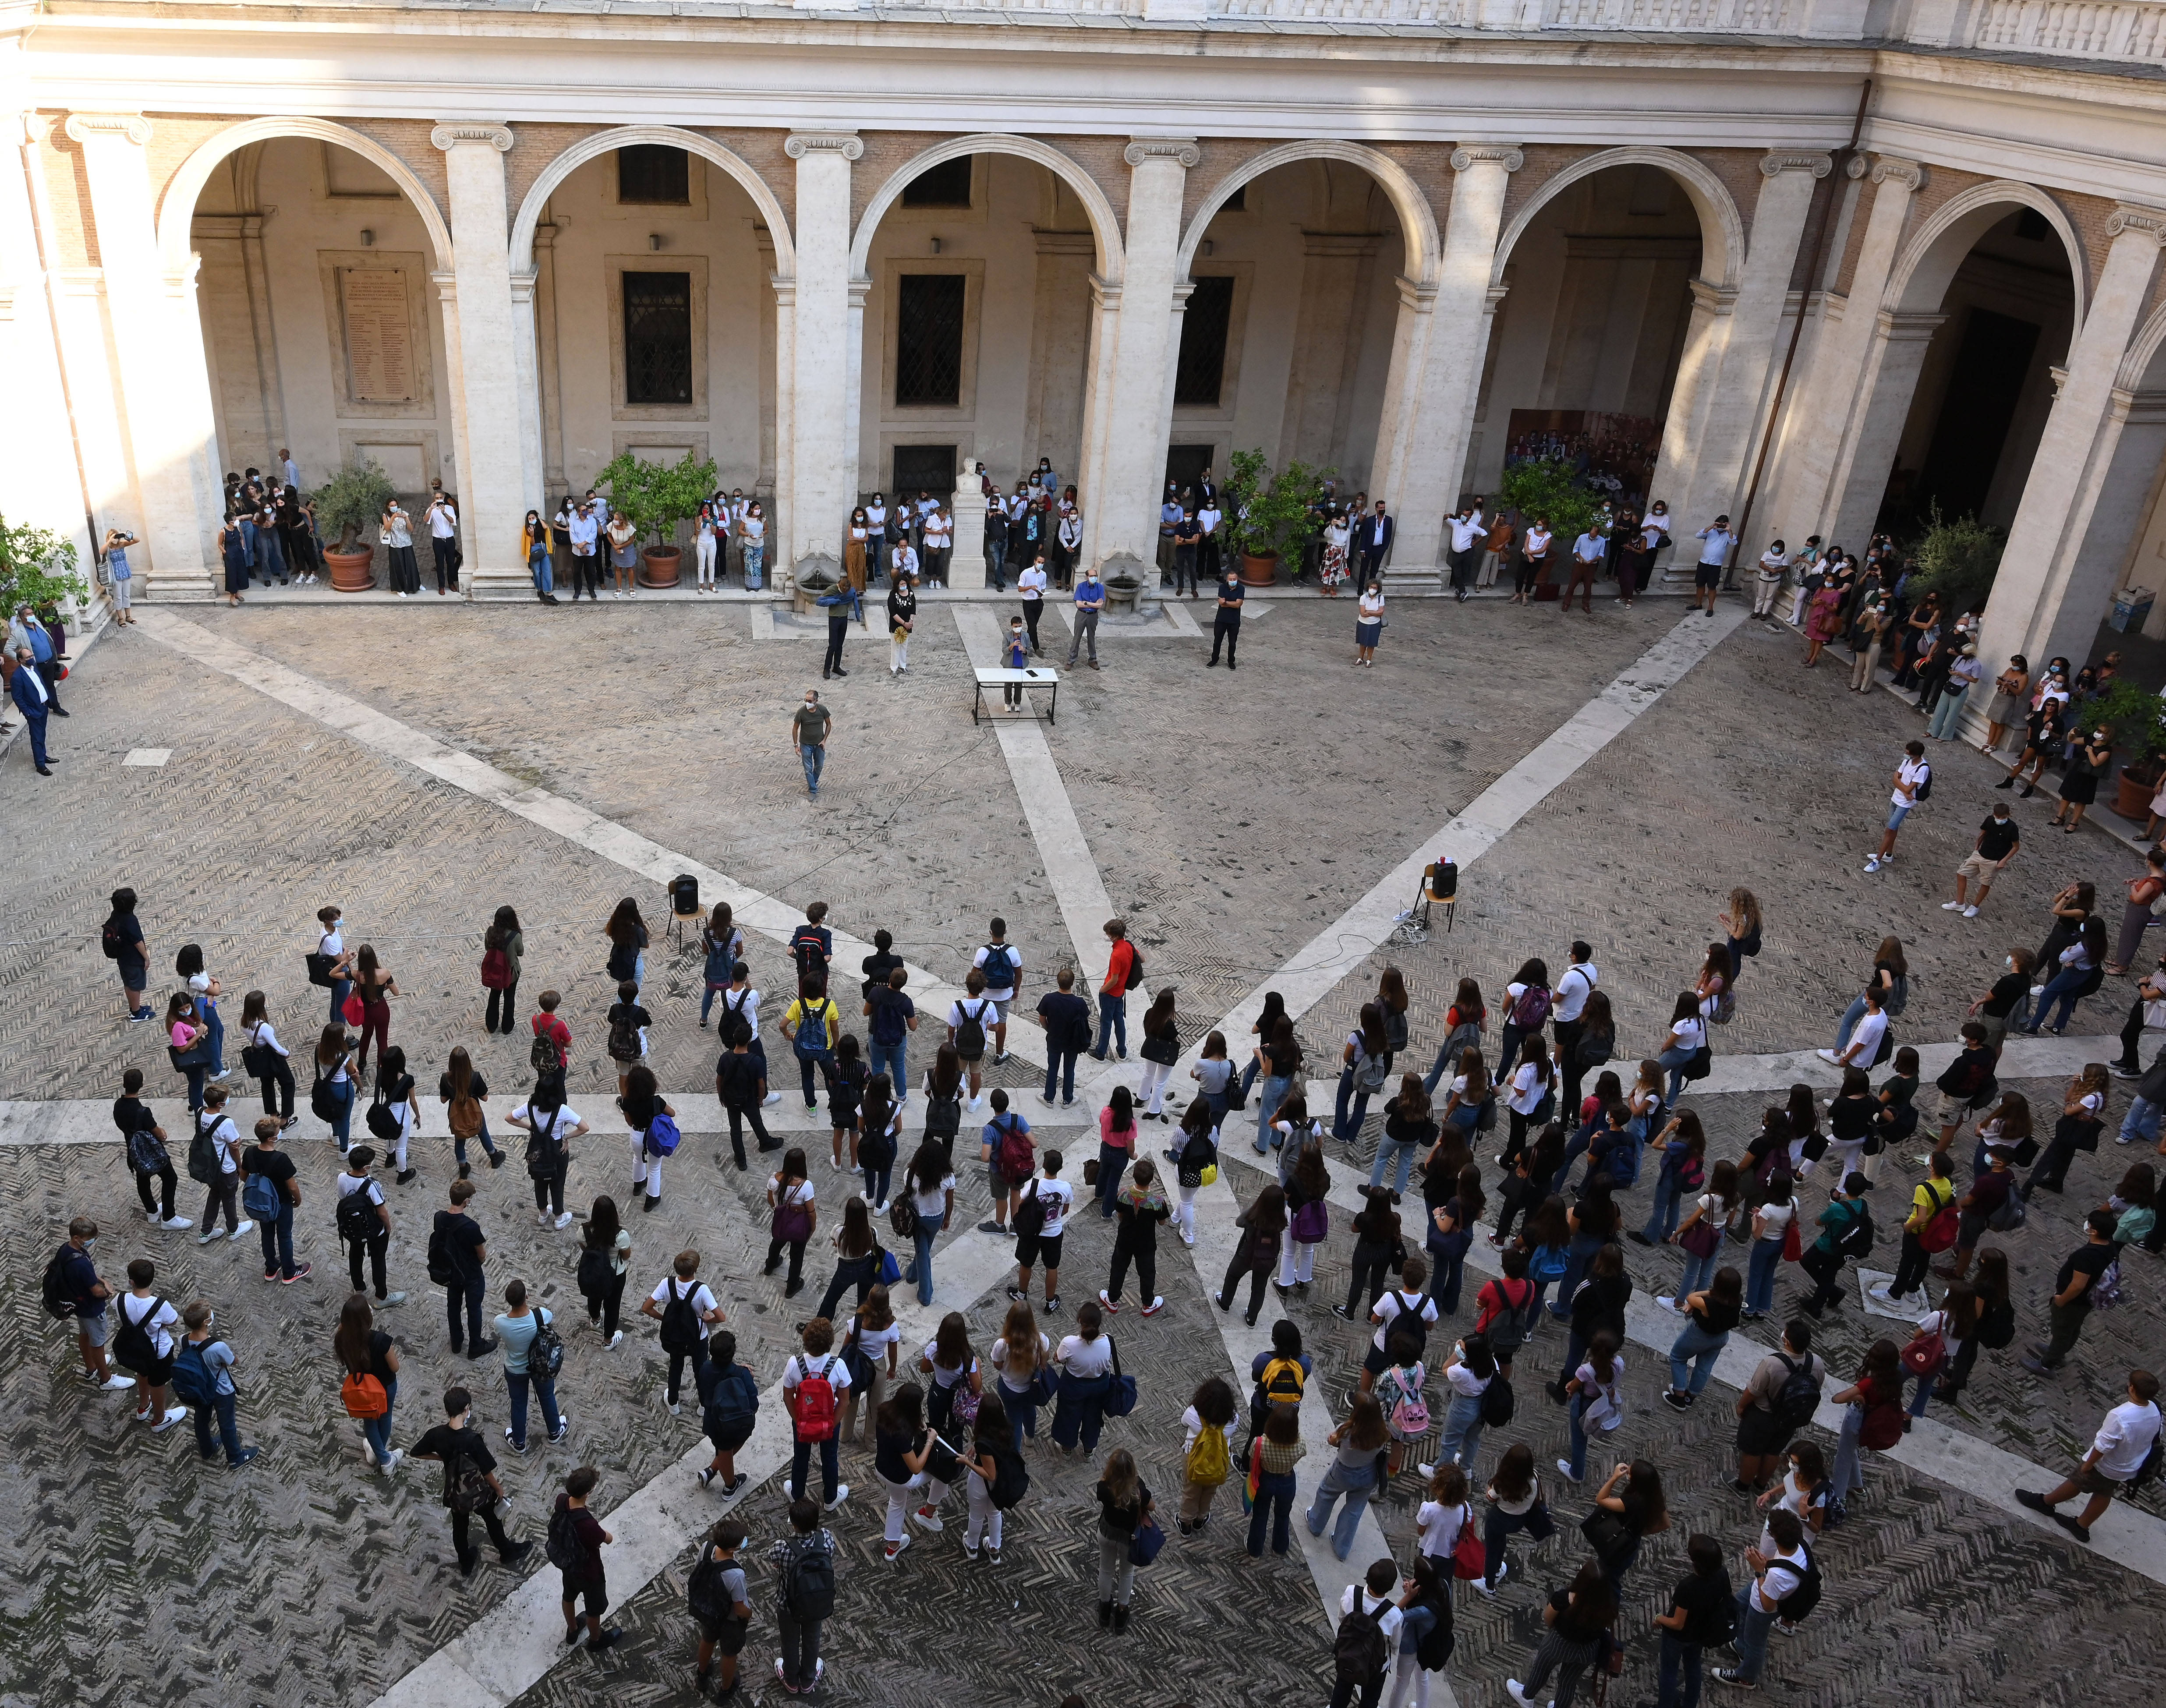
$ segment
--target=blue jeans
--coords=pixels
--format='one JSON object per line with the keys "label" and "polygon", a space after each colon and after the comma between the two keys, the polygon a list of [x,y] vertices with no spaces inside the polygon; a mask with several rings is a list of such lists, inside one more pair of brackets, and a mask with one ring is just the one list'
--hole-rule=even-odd
{"label": "blue jeans", "polygon": [[2058,998],[2060,1004],[2059,1014],[2050,1022],[2050,1029],[2058,1035],[2064,1028],[2078,999],[2079,988],[2090,975],[2090,968],[2063,967],[2048,981],[2036,1003],[2031,1025],[2020,1029],[2035,1036],[2042,1025],[2047,1025],[2047,1011]]}
{"label": "blue jeans", "polygon": [[1743,1682],[1757,1684],[1764,1666],[1768,1636],[1778,1616],[1773,1612],[1762,1613],[1751,1607],[1751,1586],[1749,1583],[1738,1595],[1736,1629],[1734,1643],[1738,1658],[1737,1674]]}
{"label": "blue jeans", "polygon": [[396,1374],[387,1374],[382,1379],[387,1395],[387,1408],[379,1418],[362,1420],[364,1437],[378,1461],[382,1461],[388,1453],[398,1384]]}
{"label": "blue jeans", "polygon": [[810,794],[817,795],[820,777],[824,765],[824,744],[805,743],[800,746],[800,754]]}
{"label": "blue jeans", "polygon": [[331,983],[328,1020],[330,1023],[344,1023],[343,1007],[353,988],[351,980],[334,978]]}
{"label": "blue jeans", "polygon": [[1552,1315],[1565,1318],[1570,1314],[1566,1302],[1570,1300],[1603,1242],[1598,1236],[1583,1232],[1572,1235],[1567,1250],[1567,1262],[1565,1273],[1559,1282],[1557,1296],[1561,1306],[1551,1306]]}
{"label": "blue jeans", "polygon": [[1784,1241],[1780,1237],[1757,1239],[1752,1242],[1744,1307],[1746,1311],[1765,1315],[1772,1310],[1774,1279],[1781,1258]]}
{"label": "blue jeans", "polygon": [[1365,1119],[1370,1094],[1366,1092],[1355,1093],[1353,1069],[1350,1067],[1342,1068],[1337,1089],[1333,1136],[1342,1141],[1350,1142],[1355,1138]]}
{"label": "blue jeans", "polygon": [[1681,1047],[1663,1051],[1656,1059],[1659,1067],[1669,1074],[1665,1099],[1669,1105],[1675,1106],[1681,1095],[1684,1083],[1683,1070],[1695,1052]]}
{"label": "blue jeans", "polygon": [[2148,1142],[2156,1142],[2160,1134],[2163,1118],[2166,1118],[2166,1108],[2140,1096],[2132,1098],[2118,1135],[2121,1143],[2132,1143],[2140,1139]]}
{"label": "blue jeans", "polygon": [[1507,1542],[1511,1535],[1524,1531],[1540,1542],[1555,1534],[1555,1525],[1545,1504],[1538,1502],[1524,1514],[1511,1515],[1492,1505],[1483,1518],[1483,1538],[1485,1548],[1484,1579],[1494,1588],[1505,1560]]}
{"label": "blue jeans", "polygon": [[890,1044],[872,1041],[868,1045],[869,1075],[887,1071],[890,1077],[890,1083],[896,1100],[900,1101],[906,1095],[909,1087],[906,1073],[906,1039]]}
{"label": "blue jeans", "polygon": [[1582,1128],[1567,1141],[1558,1168],[1548,1184],[1547,1190],[1554,1194],[1563,1193],[1572,1165],[1591,1148],[1592,1134]]}
{"label": "blue jeans", "polygon": [[207,1063],[197,1063],[186,1066],[182,1069],[186,1081],[188,1105],[192,1115],[203,1109],[209,1068]]}
{"label": "blue jeans", "polygon": [[1720,1241],[1716,1247],[1704,1257],[1685,1252],[1683,1269],[1676,1295],[1680,1303],[1692,1293],[1703,1290],[1710,1285],[1722,1257],[1723,1245]]}
{"label": "blue jeans", "polygon": [[1426,1248],[1431,1268],[1430,1296],[1434,1298],[1441,1314],[1448,1315],[1455,1314],[1460,1300],[1465,1268],[1465,1252],[1454,1256],[1434,1244]]}
{"label": "blue jeans", "polygon": [[1437,1085],[1449,1073],[1456,1072],[1456,1063],[1450,1058],[1448,1047],[1440,1046],[1432,1068],[1423,1079],[1424,1090],[1433,1097]]}
{"label": "blue jeans", "polygon": [[1258,1153],[1265,1152],[1271,1141],[1271,1122],[1291,1089],[1291,1077],[1272,1075],[1261,1078],[1256,1097],[1258,1123],[1255,1148]]}
{"label": "blue jeans", "polygon": [[[1109,1374],[1086,1379],[1061,1377],[1050,1433],[1055,1444],[1070,1451],[1080,1444],[1087,1452],[1095,1452],[1104,1421],[1103,1402],[1112,1385]],[[1293,1479],[1289,1475],[1286,1480],[1290,1492]]]}
{"label": "blue jeans", "polygon": [[1728,1331],[1712,1335],[1688,1319],[1668,1352],[1672,1390],[1698,1396],[1713,1376],[1719,1355],[1729,1339]]}
{"label": "blue jeans", "polygon": [[1675,1231],[1681,1216],[1681,1189],[1673,1170],[1665,1162],[1658,1167],[1649,1218],[1641,1231],[1655,1244],[1664,1243]]}
{"label": "blue jeans", "polygon": [[1241,1092],[1244,1099],[1255,1082],[1259,1069],[1259,1062],[1253,1056],[1242,1071],[1239,1082]]}
{"label": "blue jeans", "polygon": [[557,1433],[561,1423],[553,1379],[528,1373],[505,1373],[510,1394],[510,1423],[514,1445],[522,1448],[526,1445],[530,1384],[540,1402],[543,1420],[552,1437]]}
{"label": "blue jeans", "polygon": [[553,593],[553,565],[552,556],[546,551],[537,548],[530,551],[530,567],[534,587],[539,594]]}
{"label": "blue jeans", "polygon": [[225,1030],[217,1006],[207,1001],[199,1004],[205,1016],[212,1055],[209,1072],[212,1077],[223,1077],[226,1066],[224,1051]]}
{"label": "blue jeans", "polygon": [[1342,1494],[1347,1498],[1333,1527],[1332,1546],[1335,1557],[1342,1561],[1349,1558],[1358,1526],[1375,1486],[1374,1466],[1355,1469],[1335,1460],[1327,1470],[1305,1518],[1310,1534],[1321,1537]]}
{"label": "blue jeans", "polygon": [[1098,1179],[1094,1192],[1104,1219],[1111,1220],[1114,1214],[1114,1203],[1130,1158],[1130,1151],[1106,1145],[1101,1141],[1098,1158],[1099,1165]]}
{"label": "blue jeans", "polygon": [[1864,1488],[1860,1437],[1864,1413],[1863,1405],[1854,1401],[1846,1406],[1831,1473],[1830,1503],[1839,1505],[1846,1502],[1851,1494]]}
{"label": "blue jeans", "polygon": [[914,1230],[915,1258],[904,1274],[904,1281],[916,1284],[920,1304],[929,1306],[932,1300],[933,1289],[931,1259],[937,1231],[921,1219]]}
{"label": "blue jeans", "polygon": [[1483,1427],[1482,1415],[1482,1398],[1455,1394],[1448,1410],[1438,1447],[1438,1463],[1455,1460],[1470,1466],[1477,1457]]}
{"label": "blue jeans", "polygon": [[350,1127],[357,1088],[350,1078],[329,1083],[326,1087],[327,1094],[340,1107],[331,1123],[334,1137],[341,1153],[344,1154],[350,1146]]}
{"label": "blue jeans", "polygon": [[1396,1159],[1395,1176],[1391,1189],[1397,1194],[1405,1190],[1416,1148],[1413,1141],[1384,1138],[1380,1141],[1369,1181],[1372,1189],[1381,1183],[1387,1166]]}
{"label": "blue jeans", "polygon": [[[487,1154],[493,1157],[498,1154],[484,1119],[477,1136],[483,1151]],[[467,1142],[465,1139],[454,1135],[455,1159],[462,1168],[468,1162]]]}
{"label": "blue jeans", "polygon": [[1574,1479],[1582,1479],[1585,1475],[1588,1441],[1582,1420],[1588,1402],[1586,1394],[1577,1393],[1572,1395],[1568,1414],[1569,1458]]}
{"label": "blue jeans", "polygon": [[275,1217],[258,1220],[258,1228],[262,1247],[266,1273],[276,1269],[283,1277],[292,1277],[297,1273],[293,1241],[293,1207],[290,1201],[282,1199],[280,1210]]}
{"label": "blue jeans", "polygon": [[1289,1552],[1291,1511],[1296,1492],[1296,1479],[1291,1472],[1280,1476],[1265,1473],[1259,1476],[1257,1494],[1251,1510],[1247,1548],[1250,1556],[1261,1557],[1268,1526],[1273,1552],[1282,1556]]}
{"label": "blue jeans", "polygon": [[861,1151],[860,1160],[867,1194],[870,1196],[874,1205],[885,1205],[888,1201],[891,1181],[892,1159],[876,1167],[865,1160]]}
{"label": "blue jeans", "polygon": [[1866,1012],[1867,1004],[1862,995],[1854,999],[1846,1010],[1839,1026],[1834,1047],[1838,1054],[1846,1048],[1857,1024]]}
{"label": "blue jeans", "polygon": [[1914,1418],[1925,1416],[1936,1382],[1941,1379],[1941,1371],[1937,1369],[1915,1378],[1915,1389],[1909,1405],[1909,1415]]}
{"label": "blue jeans", "polygon": [[1109,1038],[1123,1059],[1126,1054],[1125,1015],[1125,995],[1101,992],[1098,993],[1099,1028],[1096,1041],[1091,1052],[1095,1059],[1102,1061],[1107,1058]]}
{"label": "blue jeans", "polygon": [[[241,1451],[235,1413],[235,1395],[230,1393],[214,1393],[210,1408],[195,1407],[193,1418],[199,1455],[207,1461],[215,1458],[221,1442],[228,1463],[237,1463]],[[219,1439],[214,1442],[213,1432],[214,1414]]]}
{"label": "blue jeans", "polygon": [[1661,1633],[1659,1657],[1657,1708],[1698,1708],[1702,1685],[1702,1645],[1681,1641],[1675,1633],[1665,1631]]}
{"label": "blue jeans", "polygon": [[1075,1049],[1052,1046],[1049,1048],[1044,1095],[1049,1103],[1055,1098],[1057,1086],[1059,1096],[1065,1100],[1072,1103],[1075,1093],[1075,1076],[1078,1052]]}

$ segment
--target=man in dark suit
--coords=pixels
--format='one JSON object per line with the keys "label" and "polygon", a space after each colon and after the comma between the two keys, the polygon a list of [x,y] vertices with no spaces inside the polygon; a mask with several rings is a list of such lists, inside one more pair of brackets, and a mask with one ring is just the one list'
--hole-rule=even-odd
{"label": "man in dark suit", "polygon": [[10,695],[26,721],[36,770],[40,775],[50,776],[45,741],[51,696],[35,666],[34,656],[30,648],[24,646],[17,652],[18,667],[9,681]]}
{"label": "man in dark suit", "polygon": [[1376,500],[1372,514],[1362,519],[1355,530],[1355,543],[1360,558],[1360,582],[1365,585],[1370,579],[1380,577],[1383,561],[1389,551],[1394,534],[1394,520],[1387,514],[1385,500]]}

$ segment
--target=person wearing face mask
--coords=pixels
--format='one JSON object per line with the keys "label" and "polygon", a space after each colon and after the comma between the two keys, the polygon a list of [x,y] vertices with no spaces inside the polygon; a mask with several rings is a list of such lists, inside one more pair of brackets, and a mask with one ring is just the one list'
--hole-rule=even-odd
{"label": "person wearing face mask", "polygon": [[793,740],[805,772],[810,798],[816,799],[825,759],[825,744],[832,723],[829,714],[821,704],[817,691],[808,688],[792,721]]}
{"label": "person wearing face mask", "polygon": [[1175,575],[1175,534],[1184,514],[1177,483],[1168,482],[1160,512],[1156,563],[1163,575]]}
{"label": "person wearing face mask", "polygon": [[[1990,814],[1981,825],[1972,851],[1957,868],[1956,899],[1941,904],[1943,910],[1960,912],[1965,918],[1976,918],[1993,883],[2020,849],[2020,830],[2010,817],[2007,804],[1996,802]],[[1978,886],[1974,896],[1966,896],[1967,885],[1974,880]]]}
{"label": "person wearing face mask", "polygon": [[553,531],[536,509],[528,510],[522,530],[522,553],[530,567],[530,572],[538,601],[551,605],[557,603],[553,594]]}
{"label": "person wearing face mask", "polygon": [[887,509],[882,494],[875,492],[864,510],[867,531],[865,543],[866,568],[869,585],[877,584],[881,577],[887,552],[886,534]]}
{"label": "person wearing face mask", "polygon": [[98,1226],[89,1216],[77,1216],[69,1225],[67,1241],[60,1247],[50,1262],[45,1284],[49,1297],[56,1295],[69,1301],[76,1319],[78,1344],[87,1380],[103,1390],[118,1391],[135,1388],[136,1380],[114,1369],[107,1348],[110,1336],[107,1310],[111,1291],[98,1277],[92,1258]]}
{"label": "person wearing face mask", "polygon": [[198,1299],[188,1305],[181,1314],[185,1333],[174,1360],[172,1376],[174,1392],[190,1406],[199,1456],[206,1463],[216,1460],[221,1443],[228,1467],[239,1469],[259,1457],[260,1449],[240,1445],[235,1414],[236,1390],[232,1373],[236,1361],[233,1351],[223,1339],[214,1337],[214,1313],[208,1303]]}
{"label": "person wearing face mask", "polygon": [[[1026,635],[1023,620],[1020,616],[1011,619],[1010,629],[1002,655],[1003,667],[1011,670],[1021,670],[1028,667],[1032,648],[1029,638]],[[1010,709],[1019,713],[1022,709],[1022,685],[1010,682],[1003,686],[1003,702]]]}
{"label": "person wearing face mask", "polygon": [[702,505],[695,526],[696,591],[702,593],[714,590],[717,558],[726,559],[730,523],[726,506],[718,491],[713,499]]}
{"label": "person wearing face mask", "polygon": [[857,589],[845,580],[821,596],[816,603],[827,609],[828,623],[827,648],[823,660],[822,679],[848,675],[842,663],[843,649],[851,617],[862,614]]}
{"label": "person wearing face mask", "polygon": [[758,592],[763,587],[765,523],[763,506],[756,500],[748,503],[738,525],[742,543],[742,557],[746,589]]}
{"label": "person wearing face mask", "polygon": [[2066,835],[2075,834],[2089,804],[2095,799],[2100,777],[2110,774],[2112,752],[2111,730],[2101,724],[2091,731],[2088,739],[2077,738],[2060,785],[2061,801],[2051,824],[2063,827]]}

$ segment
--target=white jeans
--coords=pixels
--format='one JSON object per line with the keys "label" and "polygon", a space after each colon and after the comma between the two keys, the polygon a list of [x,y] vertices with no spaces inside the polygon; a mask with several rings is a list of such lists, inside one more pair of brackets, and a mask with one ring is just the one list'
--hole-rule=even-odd
{"label": "white jeans", "polygon": [[1165,1089],[1171,1073],[1171,1065],[1144,1061],[1142,1064],[1141,1078],[1136,1094],[1138,1100],[1145,1104],[1144,1112],[1154,1115],[1161,1111]]}
{"label": "white jeans", "polygon": [[635,1183],[644,1186],[646,1196],[659,1197],[662,1189],[662,1159],[647,1155],[644,1133],[635,1131],[628,1136],[635,1170]]}
{"label": "white jeans", "polygon": [[[1395,1684],[1390,1699],[1389,1708],[1408,1708],[1410,1699],[1413,1708],[1428,1708],[1429,1673],[1422,1668],[1413,1655],[1402,1653],[1395,1656]],[[1443,1674],[1440,1668],[1435,1676],[1441,1678]]]}
{"label": "white jeans", "polygon": [[890,668],[892,672],[906,668],[908,662],[908,639],[899,641],[890,640]]}
{"label": "white jeans", "polygon": [[1312,1281],[1316,1244],[1294,1241],[1290,1238],[1282,1242],[1277,1280],[1280,1286],[1290,1286],[1297,1282],[1306,1284]]}
{"label": "white jeans", "polygon": [[404,1173],[407,1168],[408,1144],[409,1141],[408,1130],[410,1121],[406,1120],[401,1120],[399,1136],[392,1151],[397,1171]]}
{"label": "white jeans", "polygon": [[1195,1229],[1195,1199],[1200,1188],[1181,1185],[1178,1189],[1178,1206],[1175,1218],[1176,1230],[1184,1240],[1192,1243]]}
{"label": "white jeans", "polygon": [[1003,1513],[991,1504],[989,1485],[982,1477],[974,1472],[967,1474],[968,1519],[963,1542],[966,1552],[978,1548],[981,1536],[996,1552],[1001,1546]]}
{"label": "white jeans", "polygon": [[1801,626],[1805,606],[1809,598],[1808,590],[1801,584],[1793,591],[1789,614],[1788,619],[1789,625],[1794,627]]}
{"label": "white jeans", "polygon": [[696,540],[696,551],[698,581],[702,585],[711,585],[714,583],[716,554],[716,537],[710,533],[702,533]]}
{"label": "white jeans", "polygon": [[1764,577],[1757,577],[1753,615],[1766,615],[1772,609],[1782,585],[1780,577],[1771,581]]}
{"label": "white jeans", "polygon": [[[904,1539],[906,1512],[917,1505],[938,1506],[944,1500],[948,1484],[932,1479],[922,1471],[914,1473],[906,1484],[895,1484],[875,1472],[875,1479],[888,1494],[888,1505],[883,1540],[890,1543]],[[913,1491],[923,1491],[921,1498],[914,1501],[910,1498]]]}

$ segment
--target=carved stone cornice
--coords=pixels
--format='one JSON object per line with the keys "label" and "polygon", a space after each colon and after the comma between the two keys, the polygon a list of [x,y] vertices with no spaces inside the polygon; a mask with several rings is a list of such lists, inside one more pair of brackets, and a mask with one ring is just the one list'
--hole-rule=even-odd
{"label": "carved stone cornice", "polygon": [[443,152],[463,145],[491,146],[500,153],[507,152],[514,146],[514,135],[509,126],[460,123],[439,124],[432,129],[430,140],[432,146]]}
{"label": "carved stone cornice", "polygon": [[1501,162],[1506,173],[1515,172],[1524,166],[1524,152],[1515,145],[1465,145],[1455,149],[1450,157],[1450,164],[1455,171],[1464,171],[1477,162]]}
{"label": "carved stone cornice", "polygon": [[809,154],[837,154],[847,161],[853,161],[862,157],[864,145],[855,133],[838,131],[794,132],[785,141],[785,156],[793,160],[801,161]]}
{"label": "carved stone cornice", "polygon": [[1150,160],[1174,160],[1185,170],[1195,168],[1201,161],[1201,150],[1192,138],[1137,138],[1131,140],[1123,150],[1123,161],[1132,167],[1138,166]]}
{"label": "carved stone cornice", "polygon": [[93,138],[119,138],[139,147],[147,144],[154,132],[151,121],[138,113],[82,112],[71,112],[64,125],[66,136],[80,145]]}

